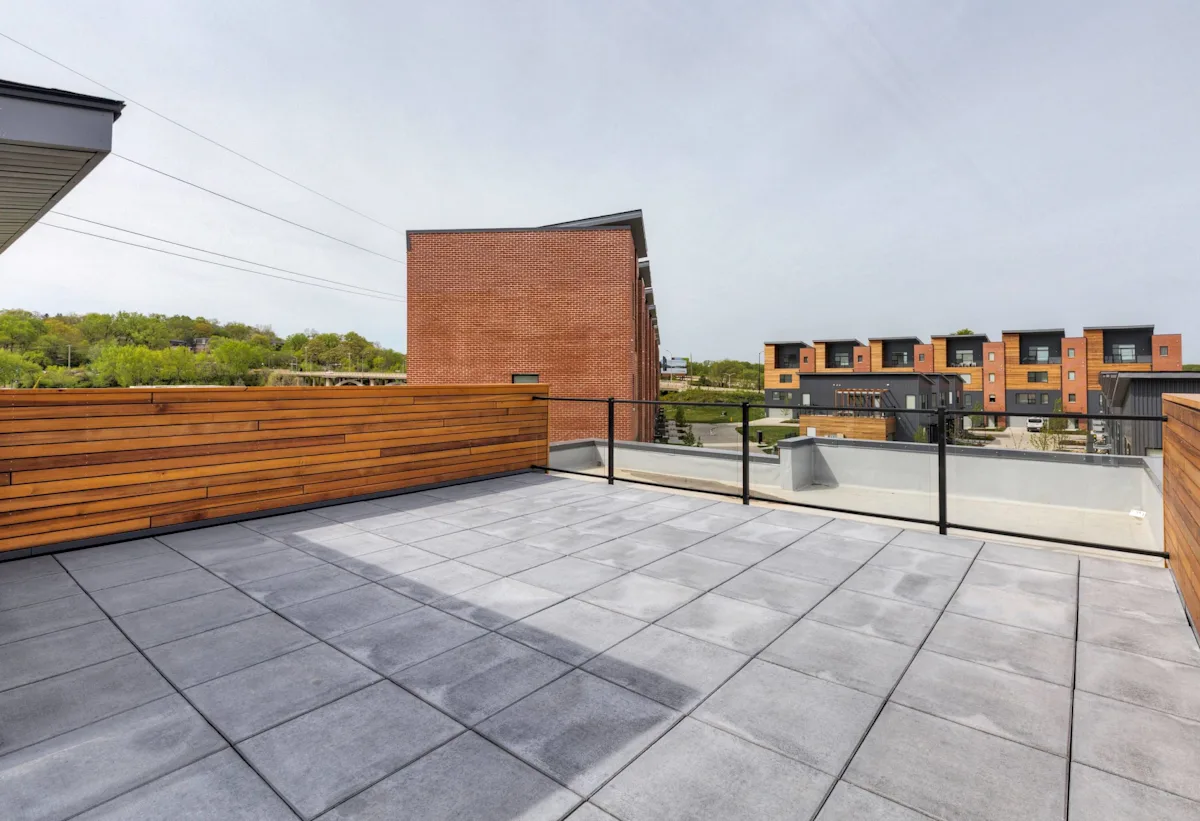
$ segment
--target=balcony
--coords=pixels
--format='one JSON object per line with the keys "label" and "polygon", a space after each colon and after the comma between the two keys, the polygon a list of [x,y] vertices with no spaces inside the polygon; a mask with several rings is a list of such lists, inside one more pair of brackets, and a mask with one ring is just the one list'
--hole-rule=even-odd
{"label": "balcony", "polygon": [[947,366],[953,368],[957,367],[964,368],[982,367],[982,363],[975,360],[960,360],[958,361],[951,361],[947,363]]}
{"label": "balcony", "polygon": [[[1200,752],[1192,694],[1200,658],[1169,569],[1022,545],[774,503],[738,504],[708,494],[489,466],[480,461],[502,444],[464,446],[462,433],[455,447],[423,452],[411,441],[389,459],[419,456],[471,481],[432,487],[433,478],[366,494],[362,473],[312,507],[240,521],[218,517],[135,538],[109,534],[109,544],[0,562],[0,818],[181,817],[202,807],[212,818],[406,818],[561,819],[601,811],[622,819],[901,817],[1062,819],[1066,799],[1088,818],[1097,805],[1114,817],[1178,817],[1200,798],[1191,769]],[[755,453],[748,464],[756,484],[804,488],[803,476],[836,478],[844,504],[862,480],[903,487],[932,446],[802,440],[775,457]],[[264,399],[266,414],[292,413],[281,402],[348,403],[304,410],[303,424],[339,413],[368,391],[419,414],[533,410],[482,385],[454,396],[404,388],[336,388],[346,399]],[[726,465],[741,469],[740,454],[622,442],[616,454],[632,475],[663,464],[717,466],[708,486],[721,490]],[[1090,462],[995,457],[1037,471],[1069,493]],[[1120,461],[1095,469],[1121,475],[1087,490],[1093,500],[1140,485],[1145,469]],[[130,400],[162,391],[96,393],[112,415],[67,417],[39,410],[41,419],[128,419]],[[588,441],[554,446],[550,461],[603,461],[608,450]],[[1031,525],[1045,516],[1035,503],[1013,499]],[[956,447],[949,457],[957,484],[966,465]],[[49,521],[67,538],[76,524],[60,515]],[[275,477],[294,482],[311,461]],[[1039,493],[1014,477],[1015,493]]]}
{"label": "balcony", "polygon": [[1040,356],[1036,357],[1022,356],[1019,360],[1019,364],[1026,365],[1036,365],[1061,364],[1062,359],[1061,356]]}
{"label": "balcony", "polygon": [[1104,358],[1104,364],[1144,364],[1151,363],[1154,358],[1150,355],[1140,355],[1126,354],[1124,355],[1106,355]]}

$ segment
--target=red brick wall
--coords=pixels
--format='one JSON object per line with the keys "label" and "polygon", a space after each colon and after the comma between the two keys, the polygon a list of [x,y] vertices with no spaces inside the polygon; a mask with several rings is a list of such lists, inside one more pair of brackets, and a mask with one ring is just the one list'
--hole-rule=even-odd
{"label": "red brick wall", "polygon": [[852,354],[852,364],[854,372],[871,372],[871,350],[869,346],[854,346]]}
{"label": "red brick wall", "polygon": [[[408,379],[410,385],[509,383],[514,373],[537,373],[554,396],[652,398],[657,395],[658,353],[634,253],[632,234],[626,229],[553,230],[410,233],[408,257]],[[604,404],[553,402],[550,415],[550,441],[606,436],[606,410]],[[624,406],[617,411],[617,438],[646,440],[653,436],[652,409]]]}
{"label": "red brick wall", "polygon": [[[1182,350],[1181,335],[1177,334],[1152,336],[1152,370],[1157,371],[1182,371]],[[1160,356],[1160,346],[1168,346],[1168,353],[1166,357]]]}
{"label": "red brick wall", "polygon": [[[1062,360],[1061,364],[1062,394],[1063,411],[1070,413],[1088,413],[1088,385],[1090,381],[1088,370],[1088,339],[1081,337],[1065,337],[1061,340]],[[1070,394],[1075,394],[1076,402],[1070,402]],[[1076,375],[1074,381],[1068,378],[1072,372]],[[1080,426],[1086,426],[1086,422],[1080,422]],[[1073,349],[1074,357],[1069,355]]]}
{"label": "red brick wall", "polygon": [[[914,368],[915,372],[924,373],[931,373],[935,371],[934,350],[932,344],[916,344],[914,347]],[[924,354],[924,359],[921,358],[921,354]]]}
{"label": "red brick wall", "polygon": [[[1003,342],[984,342],[983,347],[983,375],[982,379],[983,405],[985,413],[991,415],[1002,415],[1006,408],[1006,375],[1005,348]],[[988,400],[993,394],[996,398],[995,403]],[[995,381],[990,380],[990,374],[995,374]]]}

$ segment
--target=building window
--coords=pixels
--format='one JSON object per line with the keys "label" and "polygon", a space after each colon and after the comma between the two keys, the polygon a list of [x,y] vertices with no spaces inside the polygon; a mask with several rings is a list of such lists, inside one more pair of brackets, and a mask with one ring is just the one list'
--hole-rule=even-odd
{"label": "building window", "polygon": [[995,361],[995,352],[993,351],[988,353],[988,360],[991,361]]}
{"label": "building window", "polygon": [[1050,350],[1048,346],[1029,346],[1027,349],[1027,357],[1026,361],[1032,363],[1048,363],[1050,360]]}
{"label": "building window", "polygon": [[793,374],[780,374],[779,379],[780,383],[793,383]]}
{"label": "building window", "polygon": [[1074,393],[1069,393],[1068,396],[1068,402],[1071,403],[1075,403],[1076,401],[1076,394]]}
{"label": "building window", "polygon": [[925,361],[925,354],[923,353],[919,353],[918,356],[918,361],[923,362]]}
{"label": "building window", "polygon": [[1116,363],[1131,363],[1136,362],[1136,346],[1132,344],[1113,344],[1111,347],[1111,362]]}
{"label": "building window", "polygon": [[996,400],[996,395],[994,394],[989,394],[988,397],[988,402],[990,403],[994,403],[998,400]]}
{"label": "building window", "polygon": [[973,352],[969,350],[959,350],[955,352],[955,364],[959,366],[973,366],[976,364],[973,356]]}
{"label": "building window", "polygon": [[863,363],[863,355],[859,354],[858,356],[857,354],[857,362],[861,363],[862,361]]}
{"label": "building window", "polygon": [[989,373],[988,375],[988,379],[989,383],[995,383],[996,379],[996,374],[994,373]]}
{"label": "building window", "polygon": [[1050,402],[1048,393],[1044,392],[1040,394],[1041,405],[1048,405]]}
{"label": "building window", "polygon": [[963,383],[967,385],[971,384],[971,374],[965,373],[960,375],[961,380],[962,379]]}
{"label": "building window", "polygon": [[1031,383],[1044,383],[1048,382],[1048,371],[1031,371],[1027,373],[1027,381]]}
{"label": "building window", "polygon": [[1169,354],[1169,346],[1160,346],[1159,353],[1160,357],[1167,357]]}
{"label": "building window", "polygon": [[1067,380],[1072,381],[1076,379],[1076,371],[1067,371]]}
{"label": "building window", "polygon": [[963,404],[965,409],[972,409],[974,406],[974,399],[969,395],[964,395],[964,399]]}
{"label": "building window", "polygon": [[1038,394],[1033,392],[1017,392],[1015,395],[1015,402],[1019,405],[1034,405],[1038,404]]}
{"label": "building window", "polygon": [[779,367],[788,368],[795,368],[797,365],[797,355],[790,353],[784,355],[780,364]]}
{"label": "building window", "polygon": [[782,391],[774,391],[772,397],[773,401],[780,402],[786,402],[788,398],[787,393]]}
{"label": "building window", "polygon": [[1075,350],[1072,346],[1067,349],[1067,357],[1070,358],[1074,358],[1075,356]]}
{"label": "building window", "polygon": [[511,377],[511,382],[514,384],[530,384],[539,382],[539,375],[535,373],[514,373]]}
{"label": "building window", "polygon": [[807,406],[811,404],[811,399],[810,394],[806,393],[802,393],[801,405]]}
{"label": "building window", "polygon": [[846,352],[835,352],[832,356],[832,367],[851,367],[850,354]]}
{"label": "building window", "polygon": [[802,359],[802,361],[806,364],[807,364],[809,360],[808,355],[804,355]]}
{"label": "building window", "polygon": [[905,401],[905,405],[907,409],[916,409],[917,404],[915,395],[910,394],[906,396]]}

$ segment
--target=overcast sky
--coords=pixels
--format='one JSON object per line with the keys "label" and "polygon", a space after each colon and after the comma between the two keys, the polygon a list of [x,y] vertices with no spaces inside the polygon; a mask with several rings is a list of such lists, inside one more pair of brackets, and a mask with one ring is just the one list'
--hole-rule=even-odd
{"label": "overcast sky", "polygon": [[[1200,4],[1194,0],[1010,2],[694,2],[257,2],[0,2],[0,30],[131,97],[398,229],[537,225],[636,208],[644,209],[664,350],[680,357],[757,359],[763,340],[946,333],[965,326],[994,335],[1007,328],[1156,323],[1160,332],[1185,334],[1185,358],[1200,361],[1200,103]],[[0,306],[46,311],[139,310],[270,324],[277,332],[354,330],[391,347],[406,348],[404,305],[298,286],[140,251],[38,226],[0,257]],[[405,268],[250,213],[109,157],[58,210],[309,273],[403,294]],[[130,105],[115,126],[115,151],[403,260],[404,238],[299,190]],[[105,91],[1,39],[0,78],[91,93]]]}

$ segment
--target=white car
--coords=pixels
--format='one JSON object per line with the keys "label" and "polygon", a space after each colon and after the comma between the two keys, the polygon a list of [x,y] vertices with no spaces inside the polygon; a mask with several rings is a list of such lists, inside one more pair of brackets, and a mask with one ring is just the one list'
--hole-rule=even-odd
{"label": "white car", "polygon": [[1027,419],[1026,427],[1027,433],[1038,433],[1042,432],[1044,425],[1044,419],[1040,417],[1031,417]]}

